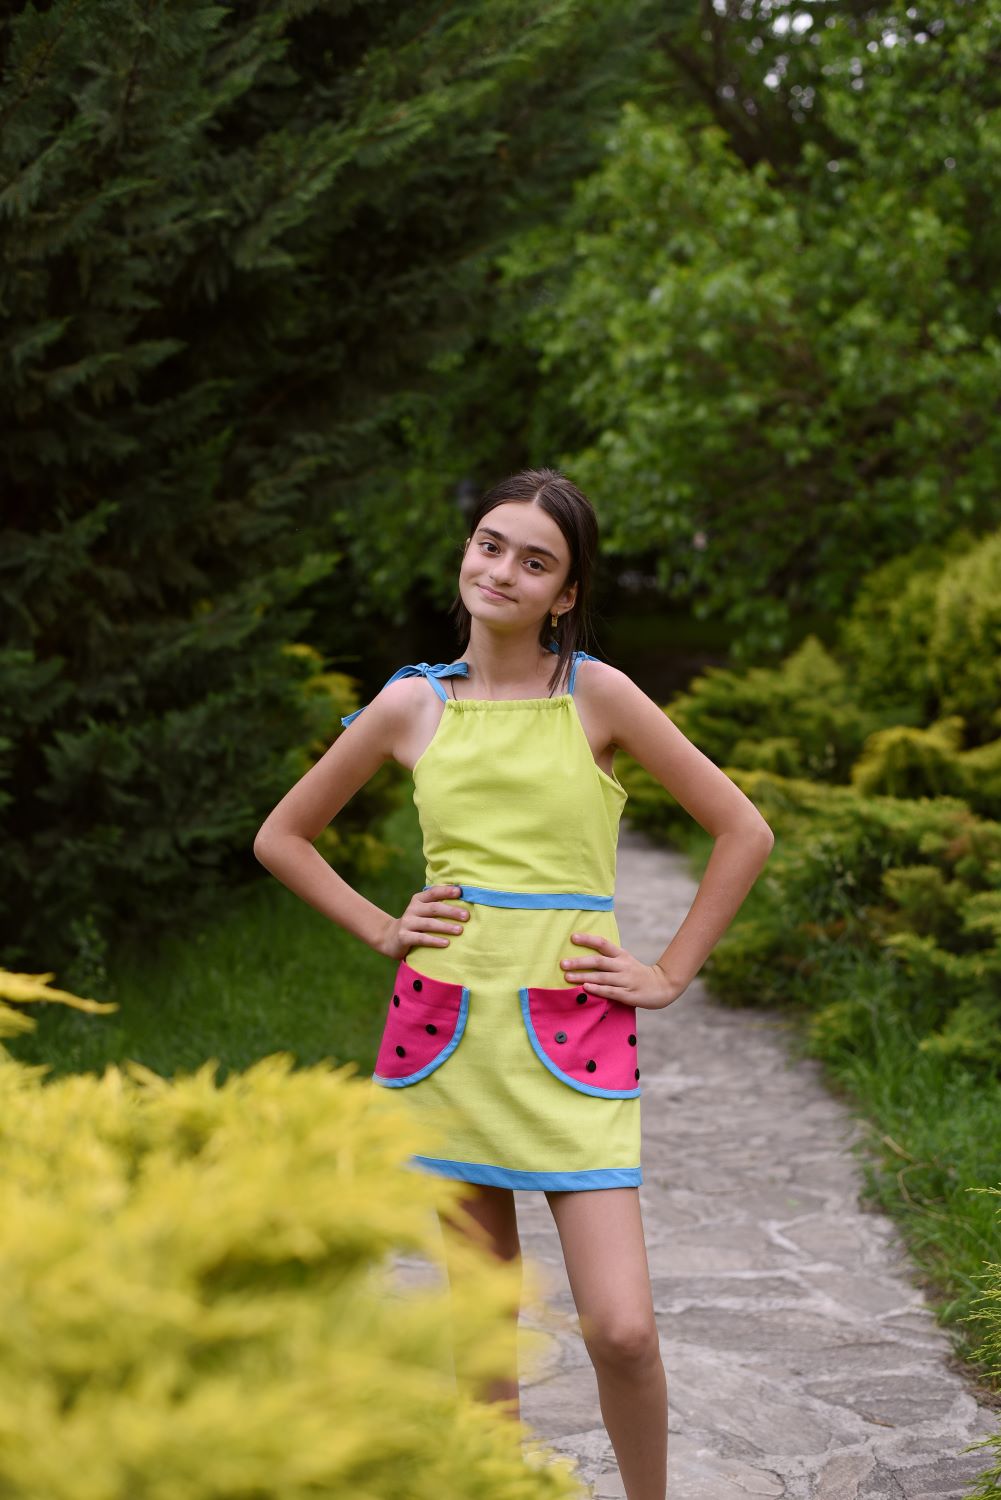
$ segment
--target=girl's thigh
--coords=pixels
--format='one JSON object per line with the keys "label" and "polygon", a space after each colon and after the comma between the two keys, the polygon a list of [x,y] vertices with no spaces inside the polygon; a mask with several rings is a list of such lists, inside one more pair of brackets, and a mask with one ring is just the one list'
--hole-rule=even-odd
{"label": "girl's thigh", "polygon": [[[475,1184],[468,1184],[469,1191],[460,1200],[461,1213],[455,1216],[439,1209],[439,1216],[447,1249],[452,1236],[467,1240],[472,1239],[485,1246],[500,1260],[513,1260],[521,1254],[513,1189]],[[472,1226],[463,1218],[466,1213],[474,1221]]]}
{"label": "girl's thigh", "polygon": [[638,1187],[590,1190],[546,1192],[560,1238],[572,1293],[586,1344],[592,1353],[619,1359],[649,1356],[659,1348]]}

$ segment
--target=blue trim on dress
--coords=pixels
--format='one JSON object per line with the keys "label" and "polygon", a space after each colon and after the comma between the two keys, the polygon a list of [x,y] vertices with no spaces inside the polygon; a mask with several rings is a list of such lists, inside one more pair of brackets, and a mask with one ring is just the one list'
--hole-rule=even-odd
{"label": "blue trim on dress", "polygon": [[[400,679],[415,676],[423,676],[427,678],[436,693],[443,701],[447,701],[448,697],[438,678],[458,675],[468,676],[468,662],[463,662],[441,663],[431,665],[426,662],[405,665],[396,671],[385,683],[384,687]],[[341,718],[341,723],[345,726],[360,714],[366,705]]]}
{"label": "blue trim on dress", "polygon": [[419,1169],[473,1183],[522,1189],[561,1190],[576,1190],[639,1186],[643,1183],[642,1167],[621,1167],[566,1171],[527,1171],[486,1164],[412,1155],[409,1162]]}
{"label": "blue trim on dress", "polygon": [[[614,895],[595,895],[583,893],[559,893],[555,892],[535,893],[486,888],[464,884],[460,886],[460,898],[453,897],[448,899],[463,899],[470,902],[496,907],[528,909],[608,910],[614,909]],[[430,885],[426,883],[422,889],[431,889]]]}
{"label": "blue trim on dress", "polygon": [[573,661],[568,684],[568,691],[571,696],[573,695],[576,677],[580,662],[585,660],[596,661],[601,659],[582,651],[576,651],[573,656]]}
{"label": "blue trim on dress", "polygon": [[[405,665],[396,671],[383,686],[406,677],[423,676],[427,678],[437,695],[444,701],[448,701],[448,696],[438,679],[451,676],[468,676],[469,664],[463,661],[430,665],[426,662]],[[573,652],[568,687],[569,696],[573,695],[577,671],[580,662],[586,660],[598,661],[602,659],[583,651]],[[340,718],[342,725],[346,726],[361,713],[365,705]],[[554,640],[549,640],[548,650],[558,653],[560,645]]]}
{"label": "blue trim on dress", "polygon": [[[572,662],[568,685],[568,695],[573,696],[576,677],[579,664],[583,660],[600,661],[600,658],[581,650],[572,653]],[[559,647],[557,640],[553,639],[548,643],[548,650],[558,653]]]}
{"label": "blue trim on dress", "polygon": [[454,1052],[464,1032],[469,1008],[469,987],[463,986],[462,995],[455,1029],[451,1039],[444,1048],[423,1067],[411,1074],[397,1078],[389,1078],[373,1072],[372,1080],[383,1087],[400,1087],[414,1084],[425,1077],[441,1065]]}
{"label": "blue trim on dress", "polygon": [[556,1077],[576,1090],[584,1093],[601,1097],[620,1099],[641,1097],[641,1086],[636,1086],[629,1089],[610,1089],[582,1082],[562,1070],[547,1054],[542,1047],[531,1017],[528,987],[523,987],[518,990],[524,1022],[532,1048],[549,1071]]}

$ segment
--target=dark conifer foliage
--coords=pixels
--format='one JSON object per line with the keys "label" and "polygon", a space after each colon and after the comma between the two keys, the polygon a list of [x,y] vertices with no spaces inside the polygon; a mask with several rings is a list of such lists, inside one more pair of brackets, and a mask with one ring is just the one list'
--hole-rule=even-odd
{"label": "dark conifer foliage", "polygon": [[156,933],[251,871],[253,831],[291,782],[289,752],[311,733],[304,658],[287,653],[288,642],[312,637],[338,666],[349,659],[369,607],[404,618],[408,592],[436,573],[455,542],[450,488],[466,466],[458,454],[415,531],[400,488],[399,455],[435,402],[438,359],[470,342],[485,295],[485,253],[514,227],[552,210],[599,151],[596,127],[628,89],[647,6],[627,21],[606,0],[480,4],[210,3],[206,0],[58,0],[19,8],[0,23],[0,599],[0,825],[6,854],[0,872],[3,960],[8,967],[51,967],[71,958],[83,918],[109,938],[121,931]]}

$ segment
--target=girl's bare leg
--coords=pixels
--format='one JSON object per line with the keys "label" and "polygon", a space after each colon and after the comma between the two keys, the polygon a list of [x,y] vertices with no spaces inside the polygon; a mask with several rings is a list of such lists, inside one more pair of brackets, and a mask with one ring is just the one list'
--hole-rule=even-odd
{"label": "girl's bare leg", "polygon": [[597,1375],[600,1410],[615,1453],[628,1500],[665,1500],[667,1485],[667,1383],[659,1345],[637,1187],[546,1193],[560,1237],[571,1288],[587,1348]]}
{"label": "girl's bare leg", "polygon": [[[489,1235],[491,1253],[501,1260],[522,1263],[513,1189],[470,1184],[470,1191],[461,1201],[463,1206]],[[520,1404],[517,1359],[517,1315],[515,1315],[510,1370],[506,1377],[492,1381],[477,1397],[488,1403],[499,1403],[506,1414],[520,1421]],[[455,1274],[448,1251],[453,1237],[469,1238],[461,1225],[439,1209],[450,1282]]]}

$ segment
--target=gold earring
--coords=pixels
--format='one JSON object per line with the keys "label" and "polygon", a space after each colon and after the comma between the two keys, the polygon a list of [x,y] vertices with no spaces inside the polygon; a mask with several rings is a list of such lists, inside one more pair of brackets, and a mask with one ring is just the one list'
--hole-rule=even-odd
{"label": "gold earring", "polygon": [[555,612],[551,612],[551,628],[555,629],[557,627],[559,615]]}

